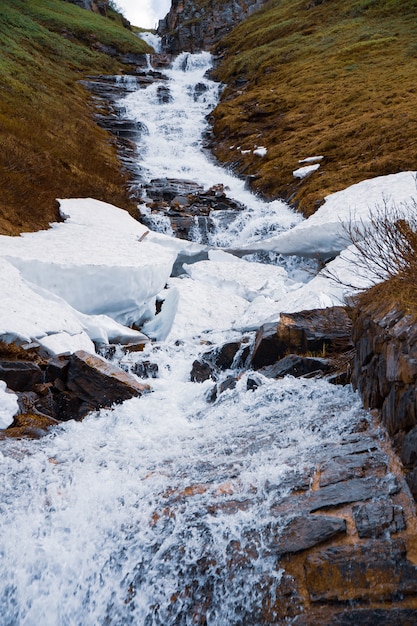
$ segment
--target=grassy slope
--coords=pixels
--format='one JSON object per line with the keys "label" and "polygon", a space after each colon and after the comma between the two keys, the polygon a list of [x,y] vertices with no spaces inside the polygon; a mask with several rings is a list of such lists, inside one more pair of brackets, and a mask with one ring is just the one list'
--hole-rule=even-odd
{"label": "grassy slope", "polygon": [[0,206],[0,233],[11,234],[45,227],[57,217],[55,198],[91,196],[129,208],[129,199],[126,192],[125,182],[115,155],[115,150],[107,134],[93,122],[91,98],[77,81],[87,74],[104,72],[113,73],[120,71],[121,64],[103,52],[103,46],[111,46],[121,53],[141,53],[149,51],[148,45],[120,25],[120,21],[108,19],[61,0],[2,0],[0,11],[0,173],[1,183]]}
{"label": "grassy slope", "polygon": [[[269,197],[283,196],[295,202],[306,215],[313,212],[327,194],[369,177],[417,168],[417,0],[271,0],[266,6],[232,31],[216,49],[224,55],[216,73],[218,78],[228,85],[213,116],[216,141],[214,152],[219,159],[231,165],[241,174],[255,175],[254,187]],[[298,160],[312,155],[325,155],[321,170],[300,182],[293,178],[292,171],[298,167]],[[266,146],[269,152],[264,159],[251,155],[241,155],[233,146],[250,149],[256,145]]]}

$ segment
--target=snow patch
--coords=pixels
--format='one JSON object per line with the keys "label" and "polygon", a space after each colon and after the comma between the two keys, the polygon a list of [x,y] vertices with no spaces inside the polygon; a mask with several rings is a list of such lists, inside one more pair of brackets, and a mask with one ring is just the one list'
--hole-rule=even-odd
{"label": "snow patch", "polygon": [[6,384],[4,381],[0,381],[0,429],[5,429],[12,424],[14,416],[18,413],[19,409],[17,396],[13,393],[6,391]]}
{"label": "snow patch", "polygon": [[306,177],[314,172],[320,168],[320,164],[318,162],[317,164],[309,165],[299,168],[294,171],[293,172],[293,176],[296,178],[302,179]]}

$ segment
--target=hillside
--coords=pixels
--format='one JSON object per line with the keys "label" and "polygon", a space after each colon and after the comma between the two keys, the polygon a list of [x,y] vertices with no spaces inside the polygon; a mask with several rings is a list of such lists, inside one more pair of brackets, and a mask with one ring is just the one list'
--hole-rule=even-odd
{"label": "hillside", "polygon": [[116,73],[127,67],[123,64],[123,53],[139,54],[150,50],[145,43],[123,26],[120,16],[111,10],[107,18],[61,0],[3,0],[0,13],[0,165],[1,181],[0,212],[0,233],[13,234],[45,227],[58,216],[54,199],[58,197],[92,196],[129,209],[130,202],[114,149],[107,133],[93,122],[93,107],[91,98],[78,81],[89,74]]}
{"label": "hillside", "polygon": [[[417,41],[416,0],[359,0],[334,2],[329,0],[270,0],[265,6],[249,17],[218,43],[213,51],[220,58],[214,76],[227,85],[220,104],[212,116],[214,138],[210,144],[216,157],[230,166],[239,174],[248,177],[252,187],[269,198],[281,196],[295,204],[307,215],[315,211],[326,195],[367,178],[417,168],[417,124],[416,111]],[[320,169],[305,179],[295,179],[292,172],[300,167],[298,160],[317,155],[324,155]],[[267,147],[267,156],[261,157],[252,152],[257,145]]]}

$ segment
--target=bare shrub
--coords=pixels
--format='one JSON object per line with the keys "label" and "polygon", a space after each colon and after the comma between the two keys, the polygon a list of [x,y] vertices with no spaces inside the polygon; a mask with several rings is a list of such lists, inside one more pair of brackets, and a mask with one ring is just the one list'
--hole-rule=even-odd
{"label": "bare shrub", "polygon": [[358,293],[362,293],[377,283],[389,284],[386,289],[378,289],[378,294],[385,293],[387,299],[397,299],[406,305],[417,309],[417,200],[411,199],[406,203],[397,205],[386,198],[370,212],[368,219],[356,220],[353,215],[349,222],[343,225],[347,238],[351,245],[345,256],[351,255],[351,271],[345,274],[335,271],[328,267],[322,273],[333,281]]}

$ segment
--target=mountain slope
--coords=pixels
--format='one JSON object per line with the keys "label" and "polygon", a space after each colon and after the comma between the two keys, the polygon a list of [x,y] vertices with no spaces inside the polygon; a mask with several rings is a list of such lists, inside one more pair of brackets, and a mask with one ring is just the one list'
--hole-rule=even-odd
{"label": "mountain slope", "polygon": [[48,223],[58,218],[55,202],[56,197],[93,196],[128,208],[130,201],[125,190],[125,181],[108,135],[94,123],[92,100],[78,81],[87,74],[116,73],[121,70],[123,53],[146,53],[150,47],[123,26],[115,13],[109,13],[114,19],[106,18],[61,0],[3,0],[0,12],[0,168],[1,183],[0,206],[0,233],[11,234],[47,227]]}
{"label": "mountain slope", "polygon": [[[417,86],[417,0],[270,0],[266,5],[238,26],[217,45],[215,52],[220,58],[215,77],[228,85],[212,117],[214,136],[212,148],[217,158],[231,166],[239,174],[249,176],[252,187],[269,198],[282,196],[294,202],[306,214],[312,213],[323,201],[324,196],[365,178],[417,168]],[[297,180],[291,173],[299,167],[298,160],[316,155],[324,155],[321,167],[307,178]],[[265,146],[269,152],[262,158],[253,154],[254,146]]]}

